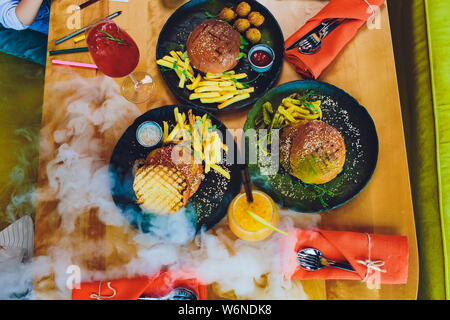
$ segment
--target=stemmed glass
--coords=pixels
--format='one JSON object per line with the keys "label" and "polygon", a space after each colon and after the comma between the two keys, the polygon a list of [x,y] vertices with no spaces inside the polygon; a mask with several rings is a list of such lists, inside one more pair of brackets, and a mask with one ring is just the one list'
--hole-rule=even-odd
{"label": "stemmed glass", "polygon": [[128,100],[134,103],[142,103],[150,99],[155,87],[154,81],[149,73],[142,71],[135,71],[140,59],[140,53],[137,45],[130,35],[123,30],[113,21],[109,19],[101,19],[90,25],[85,32],[86,40],[89,51],[95,63],[100,71],[109,77],[118,78],[126,77],[122,83],[121,88],[122,95]]}

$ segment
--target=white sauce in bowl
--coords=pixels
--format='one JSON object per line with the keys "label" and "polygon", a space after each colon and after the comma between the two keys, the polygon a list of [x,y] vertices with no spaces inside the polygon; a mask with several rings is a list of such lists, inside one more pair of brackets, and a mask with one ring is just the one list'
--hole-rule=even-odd
{"label": "white sauce in bowl", "polygon": [[162,137],[162,129],[156,122],[150,121],[141,124],[137,130],[136,136],[138,141],[142,146],[147,147],[151,147],[155,146],[161,141]]}

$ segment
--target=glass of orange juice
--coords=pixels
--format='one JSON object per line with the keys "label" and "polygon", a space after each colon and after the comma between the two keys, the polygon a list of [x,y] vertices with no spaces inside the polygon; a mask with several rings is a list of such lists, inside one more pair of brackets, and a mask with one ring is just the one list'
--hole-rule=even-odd
{"label": "glass of orange juice", "polygon": [[266,194],[258,190],[252,191],[253,197],[253,202],[248,202],[245,193],[241,193],[234,198],[228,209],[228,220],[230,228],[235,235],[240,238],[247,241],[260,241],[265,239],[271,235],[273,231],[251,217],[246,211],[250,211],[263,219],[268,223],[275,227],[278,222],[278,211],[276,206],[272,199]]}

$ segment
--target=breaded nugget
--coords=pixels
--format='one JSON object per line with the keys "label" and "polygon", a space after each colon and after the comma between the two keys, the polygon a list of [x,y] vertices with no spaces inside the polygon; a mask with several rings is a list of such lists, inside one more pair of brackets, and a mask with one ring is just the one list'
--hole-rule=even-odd
{"label": "breaded nugget", "polygon": [[233,21],[237,16],[237,15],[232,9],[228,8],[224,8],[219,15],[219,18],[222,20],[229,22]]}
{"label": "breaded nugget", "polygon": [[254,28],[251,28],[246,31],[246,37],[252,44],[256,44],[260,42],[262,36],[260,31],[258,29]]}
{"label": "breaded nugget", "polygon": [[265,19],[263,15],[258,12],[254,11],[249,14],[248,19],[252,25],[256,26],[254,27],[258,27],[260,26],[264,23]]}
{"label": "breaded nugget", "polygon": [[237,7],[236,9],[236,13],[241,17],[246,17],[251,11],[251,6],[246,2],[241,2]]}
{"label": "breaded nugget", "polygon": [[234,24],[234,26],[238,31],[242,33],[246,31],[246,30],[250,28],[251,24],[250,24],[249,20],[245,19],[237,19]]}

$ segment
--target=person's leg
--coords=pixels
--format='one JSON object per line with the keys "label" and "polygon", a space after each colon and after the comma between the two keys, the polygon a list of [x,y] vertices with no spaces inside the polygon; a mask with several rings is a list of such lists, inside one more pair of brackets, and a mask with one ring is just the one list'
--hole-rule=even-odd
{"label": "person's leg", "polygon": [[30,30],[18,31],[4,28],[0,26],[0,52],[2,52],[16,56],[45,66],[46,62],[47,48],[47,35],[34,31]]}

